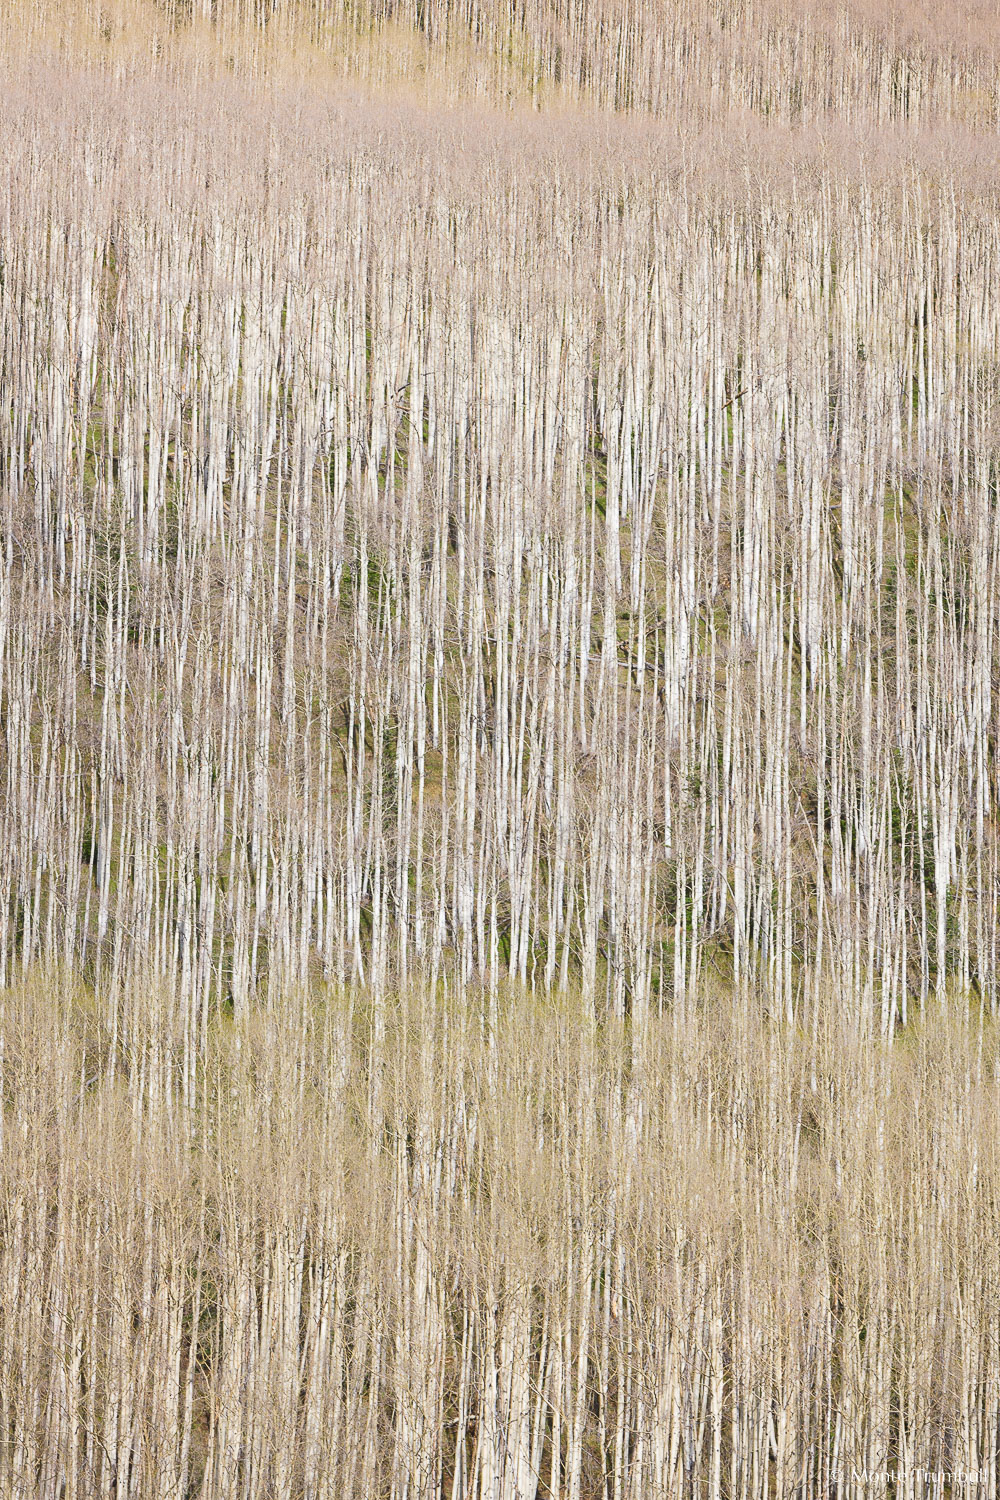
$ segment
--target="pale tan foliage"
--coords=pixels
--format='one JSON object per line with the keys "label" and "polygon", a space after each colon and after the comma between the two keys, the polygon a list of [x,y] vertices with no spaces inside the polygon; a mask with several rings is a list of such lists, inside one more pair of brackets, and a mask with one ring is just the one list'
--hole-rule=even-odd
{"label": "pale tan foliage", "polygon": [[170,996],[129,996],[142,1025],[114,1046],[91,1000],[42,977],[4,996],[4,1091],[19,1107],[4,1119],[0,1253],[0,1484],[6,1494],[272,1496],[743,1496],[883,1493],[860,1473],[896,1467],[905,1486],[923,1469],[982,1470],[982,1493],[995,1484],[1000,1318],[996,1030],[944,1009],[914,1028],[905,1048],[831,1014],[812,1038],[777,1025],[754,1003],[730,1013],[717,995],[683,1023],[650,1022],[640,1041],[617,1021],[595,1029],[578,1003],[538,1006],[516,991],[503,995],[488,1023],[462,1000],[416,989],[383,1008],[358,995],[296,1001],[241,1028],[211,1023],[194,1103],[184,1107],[175,1083]]}
{"label": "pale tan foliage", "polygon": [[3,0],[0,28],[10,51],[99,63],[122,75],[163,76],[180,67],[190,83],[232,72],[255,78],[318,76],[435,99],[477,98],[507,104],[585,103],[659,117],[681,111],[688,123],[737,111],[791,124],[838,120],[883,128],[897,121],[911,126],[959,122],[992,131],[997,126],[998,18],[996,0],[902,0],[881,4],[868,0],[640,0],[520,0],[514,5],[487,0],[36,0]]}

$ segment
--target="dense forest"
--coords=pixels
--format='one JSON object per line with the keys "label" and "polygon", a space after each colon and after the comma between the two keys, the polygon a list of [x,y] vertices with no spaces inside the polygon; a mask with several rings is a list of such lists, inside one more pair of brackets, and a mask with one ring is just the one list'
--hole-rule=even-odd
{"label": "dense forest", "polygon": [[1000,1482],[1000,825],[1000,14],[988,7],[870,9],[612,0],[82,3],[0,13],[0,1454],[3,1496],[283,1500],[609,1500],[994,1495]]}

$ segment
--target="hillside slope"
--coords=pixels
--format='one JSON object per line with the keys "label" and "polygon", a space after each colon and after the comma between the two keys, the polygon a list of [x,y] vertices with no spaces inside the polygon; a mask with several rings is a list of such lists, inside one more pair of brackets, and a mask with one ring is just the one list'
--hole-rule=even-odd
{"label": "hillside slope", "polygon": [[996,1492],[1000,1409],[996,979],[1000,947],[997,745],[1000,650],[997,35],[993,10],[786,13],[774,6],[384,4],[244,9],[217,4],[7,8],[0,117],[0,1492],[12,1495],[548,1500],[909,1494],[940,1470],[937,1493]]}

